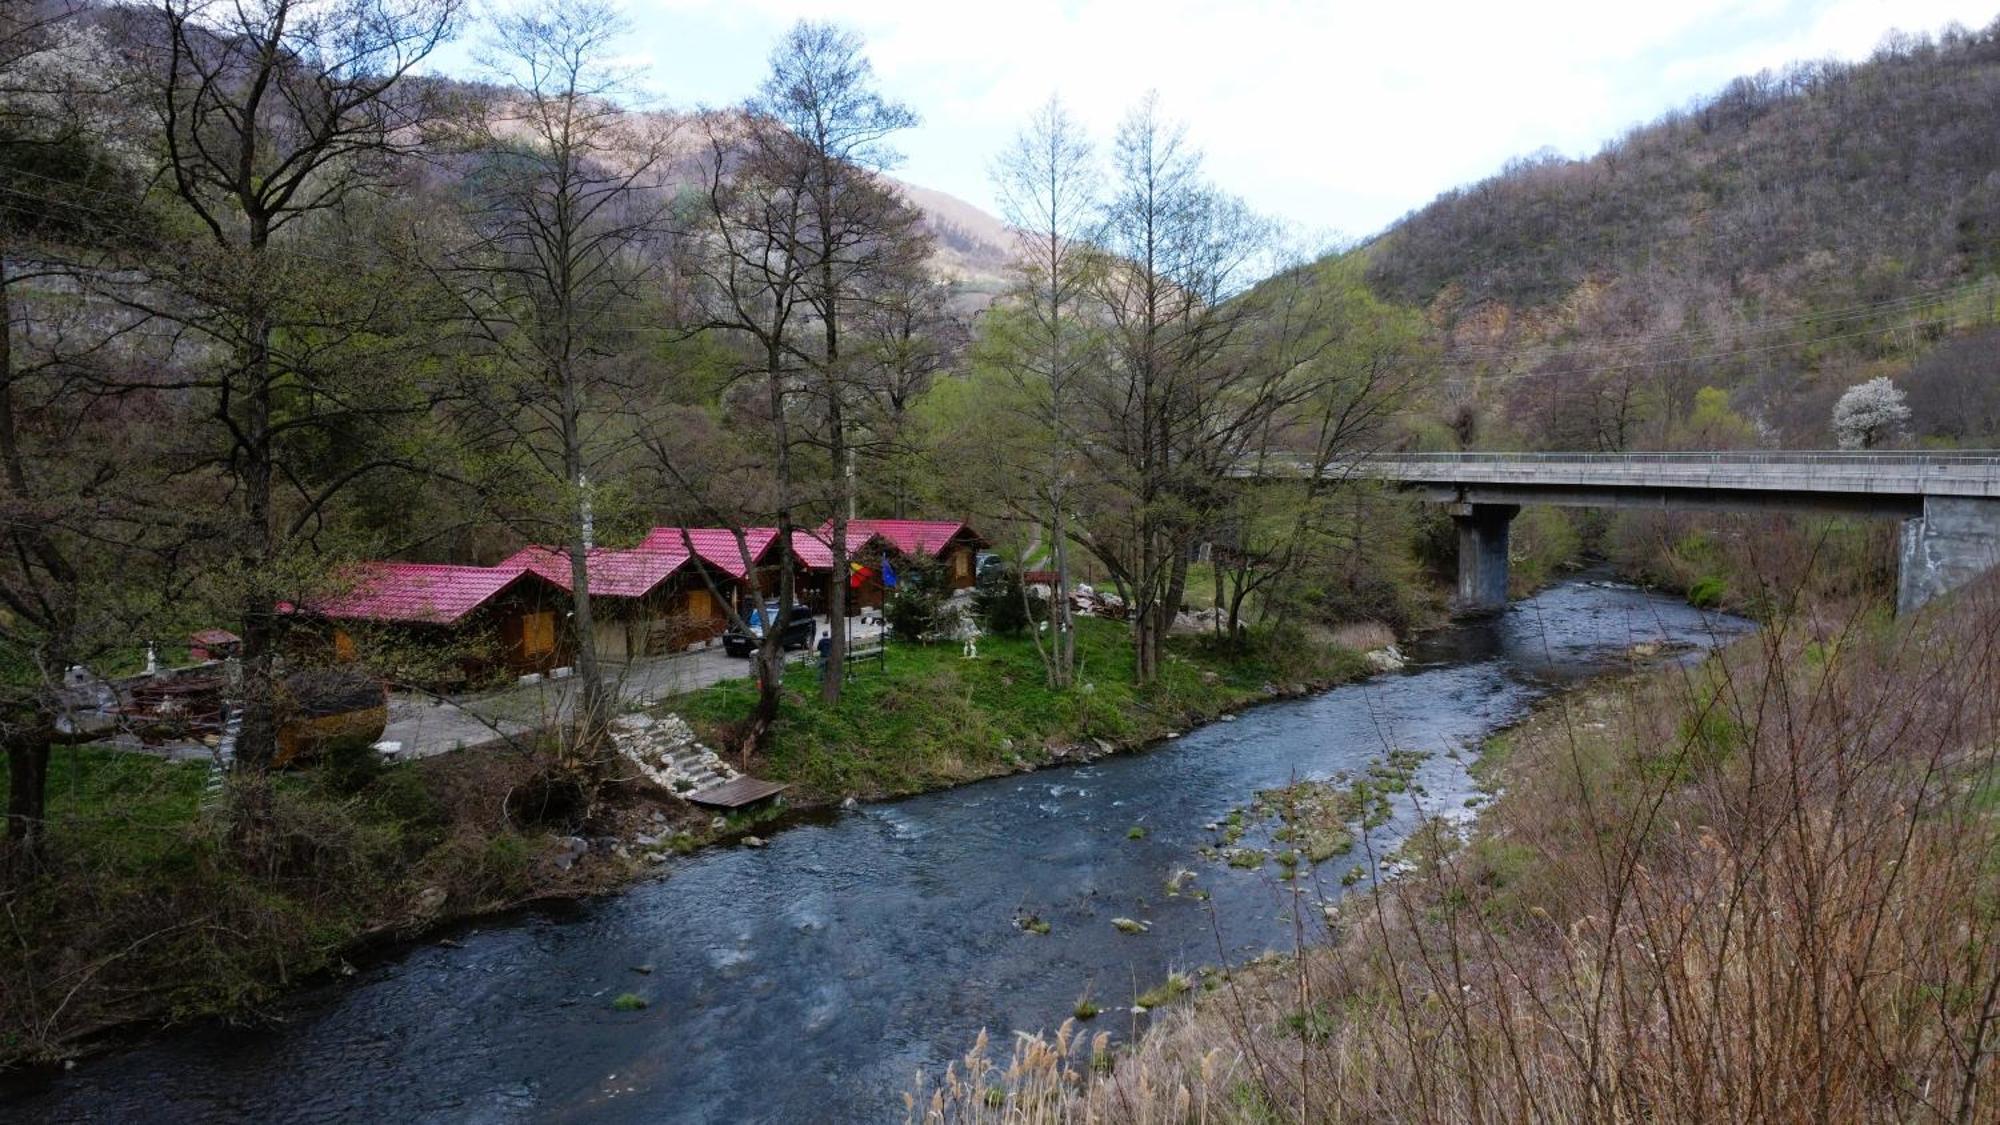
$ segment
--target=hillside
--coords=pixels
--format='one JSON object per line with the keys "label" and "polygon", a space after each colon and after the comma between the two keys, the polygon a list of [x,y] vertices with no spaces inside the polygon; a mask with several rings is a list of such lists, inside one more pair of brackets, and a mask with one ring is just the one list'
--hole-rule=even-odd
{"label": "hillside", "polygon": [[1002,220],[971,203],[938,190],[898,180],[905,197],[923,213],[934,242],[932,265],[939,275],[957,283],[962,291],[961,304],[982,308],[1008,284],[1008,271],[1014,255],[1013,234]]}
{"label": "hillside", "polygon": [[[1993,321],[2000,264],[2000,20],[1981,32],[1949,31],[1939,38],[1893,36],[1865,63],[1812,62],[1736,80],[1713,98],[1635,129],[1588,160],[1536,154],[1489,179],[1442,195],[1367,247],[1369,282],[1383,298],[1426,310],[1442,365],[1438,414],[1460,432],[1569,448],[1640,448],[1700,439],[1687,431],[1700,387],[1722,387],[1768,442],[1821,445],[1831,398],[1862,377],[1965,371],[1963,361],[1924,362],[1940,344],[1992,354],[1993,336],[1968,345],[1965,333]],[[1991,438],[2000,414],[1966,423],[1948,409],[1917,419],[1918,437]],[[1953,389],[1932,387],[1928,397],[1950,401]]]}
{"label": "hillside", "polygon": [[[932,268],[937,277],[955,283],[958,308],[968,313],[982,309],[1005,287],[1014,247],[1008,226],[997,217],[956,196],[891,176],[887,180],[924,216],[925,226],[933,241]],[[62,64],[89,71],[106,67],[116,55],[131,57],[146,48],[151,17],[139,8],[106,0],[90,0],[76,7],[78,26],[88,26],[96,37]],[[680,159],[698,156],[697,111],[682,109],[639,110],[637,135],[667,138]],[[512,100],[516,93],[491,82],[433,74],[424,81],[466,110],[483,106],[489,111]],[[30,0],[40,17],[47,20],[66,9],[60,0]],[[431,183],[438,188],[449,184],[454,177],[447,172]],[[662,185],[670,190],[693,185],[686,179]],[[438,160],[432,170],[440,173],[453,165]],[[503,133],[511,128],[504,122],[498,126]]]}

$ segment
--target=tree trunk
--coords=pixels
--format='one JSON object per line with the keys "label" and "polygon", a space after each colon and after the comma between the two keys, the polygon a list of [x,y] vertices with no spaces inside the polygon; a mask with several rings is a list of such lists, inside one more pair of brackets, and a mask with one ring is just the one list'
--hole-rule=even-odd
{"label": "tree trunk", "polygon": [[42,862],[46,840],[46,785],[51,750],[52,730],[38,714],[25,720],[24,724],[10,729],[4,740],[8,761],[9,787],[6,836],[13,852],[32,867]]}
{"label": "tree trunk", "polygon": [[1054,657],[1050,670],[1051,687],[1065,689],[1073,684],[1075,664],[1075,630],[1073,613],[1069,602],[1070,574],[1066,517],[1067,490],[1062,483],[1062,468],[1058,468],[1051,506],[1051,551],[1055,577],[1050,618],[1055,624]]}
{"label": "tree trunk", "polygon": [[[758,700],[740,744],[741,764],[746,770],[777,718],[783,690],[783,631],[795,596],[795,579],[791,562],[791,546],[794,530],[789,431],[784,415],[784,354],[775,332],[766,338],[766,392],[773,425],[775,474],[778,496],[777,541],[780,560],[777,620],[765,621],[765,634],[754,655],[757,671]],[[753,567],[750,572],[753,597],[762,598]]]}
{"label": "tree trunk", "polygon": [[[849,563],[846,540],[847,519],[846,500],[851,496],[852,478],[843,476],[848,497],[836,505],[830,528],[832,563],[832,578],[827,591],[827,609],[831,634],[821,688],[822,699],[829,704],[838,704],[842,691],[847,637],[846,622]],[[835,438],[836,466],[845,454],[844,441]],[[832,410],[836,435],[840,425],[840,410]]]}
{"label": "tree trunk", "polygon": [[590,517],[581,429],[582,395],[578,377],[566,362],[559,362],[556,376],[562,395],[561,435],[566,486],[577,489],[574,505],[566,515],[567,544],[571,570],[573,630],[576,635],[578,694],[573,734],[579,759],[588,767],[595,765],[612,711],[597,652],[592,599],[589,587],[588,556],[592,545],[585,529]]}
{"label": "tree trunk", "polygon": [[837,704],[842,694],[847,635],[845,625],[849,570],[846,537],[847,522],[854,499],[854,481],[844,426],[843,396],[839,376],[839,339],[836,303],[830,256],[822,253],[824,355],[832,469],[842,480],[841,494],[835,506],[830,530],[833,578],[828,591],[828,611],[831,634],[826,664],[821,681],[821,697],[827,704]]}
{"label": "tree trunk", "polygon": [[[251,281],[244,307],[245,337],[242,373],[245,390],[241,419],[223,419],[239,431],[245,545],[240,557],[246,587],[240,611],[242,615],[239,695],[242,719],[235,751],[236,767],[254,772],[267,770],[276,752],[275,680],[278,637],[272,572],[276,551],[272,497],[275,472],[271,430],[272,392],[270,313],[261,285]],[[253,267],[262,267],[266,238],[261,222],[253,222],[250,251]]]}

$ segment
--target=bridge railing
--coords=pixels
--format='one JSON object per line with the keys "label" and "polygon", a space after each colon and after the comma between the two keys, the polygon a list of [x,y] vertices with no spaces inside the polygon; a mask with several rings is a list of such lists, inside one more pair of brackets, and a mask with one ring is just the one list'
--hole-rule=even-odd
{"label": "bridge railing", "polygon": [[1359,457],[1348,463],[1356,466],[1414,464],[1656,464],[1797,465],[1968,466],[2000,466],[2000,450],[1934,451],[1749,451],[1594,453],[1548,452],[1464,452],[1377,454]]}

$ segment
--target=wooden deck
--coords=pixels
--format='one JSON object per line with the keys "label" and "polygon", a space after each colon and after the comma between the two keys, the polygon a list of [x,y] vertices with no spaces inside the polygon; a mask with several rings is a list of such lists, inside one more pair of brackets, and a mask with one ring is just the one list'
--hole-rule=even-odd
{"label": "wooden deck", "polygon": [[790,787],[786,784],[744,776],[687,795],[686,799],[692,803],[708,807],[730,809],[740,808],[773,797]]}

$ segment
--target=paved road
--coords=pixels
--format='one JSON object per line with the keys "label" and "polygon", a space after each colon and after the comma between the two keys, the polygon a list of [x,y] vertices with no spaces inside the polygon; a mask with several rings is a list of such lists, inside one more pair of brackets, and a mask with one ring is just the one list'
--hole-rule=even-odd
{"label": "paved road", "polygon": [[[574,680],[548,680],[462,701],[443,701],[403,692],[392,696],[383,742],[400,744],[399,756],[421,757],[542,729],[568,712],[575,693]],[[622,699],[641,706],[731,679],[741,679],[750,675],[751,661],[725,655],[718,640],[705,648],[613,666],[607,671]],[[856,641],[880,636],[880,626],[856,623],[852,635]],[[826,618],[820,617],[820,632],[825,632]]]}
{"label": "paved road", "polygon": [[[396,744],[399,758],[422,757],[529,733],[544,728],[564,716],[573,704],[575,680],[555,679],[462,699],[441,699],[415,693],[391,693],[386,727],[381,742]],[[718,640],[701,649],[609,666],[607,673],[623,701],[643,707],[676,695],[750,675],[751,661],[725,655]],[[178,760],[211,760],[216,749],[201,742],[169,743],[147,746],[127,733],[105,739],[108,744]],[[856,641],[880,637],[881,625],[856,623],[851,634]],[[826,618],[818,618],[822,635],[826,628]],[[794,658],[811,659],[810,654],[794,653]]]}

